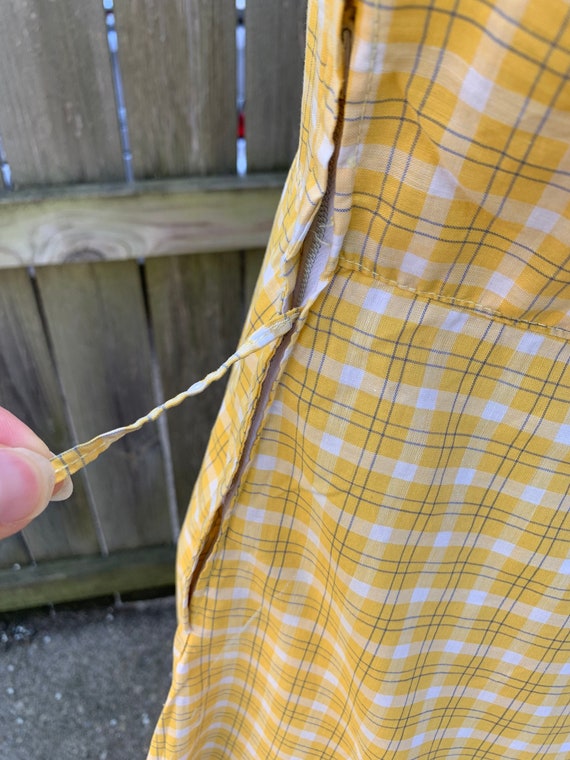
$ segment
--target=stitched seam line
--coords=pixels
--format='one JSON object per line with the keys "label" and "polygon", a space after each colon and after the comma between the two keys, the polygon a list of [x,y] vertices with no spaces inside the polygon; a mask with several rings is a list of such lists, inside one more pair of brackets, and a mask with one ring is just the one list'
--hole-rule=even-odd
{"label": "stitched seam line", "polygon": [[562,327],[558,327],[534,321],[511,317],[477,302],[450,296],[445,296],[439,293],[420,290],[411,286],[404,285],[396,280],[385,277],[372,269],[346,258],[341,255],[339,259],[339,268],[365,273],[387,285],[419,297],[449,305],[457,306],[477,313],[481,313],[513,325],[523,325],[527,327],[538,328],[549,333],[565,338],[570,337],[570,330]]}

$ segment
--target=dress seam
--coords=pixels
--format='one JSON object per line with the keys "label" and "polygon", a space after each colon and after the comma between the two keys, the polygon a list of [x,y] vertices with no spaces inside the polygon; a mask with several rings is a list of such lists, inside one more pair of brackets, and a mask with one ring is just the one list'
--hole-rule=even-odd
{"label": "dress seam", "polygon": [[437,302],[442,304],[454,306],[471,311],[477,314],[481,314],[517,327],[531,328],[552,336],[568,340],[570,336],[570,329],[555,326],[544,323],[508,316],[498,310],[492,309],[478,302],[445,295],[431,291],[425,291],[402,283],[397,280],[384,276],[373,269],[347,258],[341,254],[338,260],[338,269],[360,272],[370,276],[384,284],[423,299]]}

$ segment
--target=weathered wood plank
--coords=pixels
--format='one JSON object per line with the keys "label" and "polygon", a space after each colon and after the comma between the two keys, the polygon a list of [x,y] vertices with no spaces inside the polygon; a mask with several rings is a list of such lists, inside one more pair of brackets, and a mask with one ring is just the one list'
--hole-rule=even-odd
{"label": "weathered wood plank", "polygon": [[[145,310],[138,267],[135,261],[97,263],[55,268],[48,267],[38,270],[38,282],[65,396],[77,437],[83,441],[98,433],[133,421],[156,405],[152,390],[150,349]],[[149,425],[139,432],[125,438],[84,471],[108,549],[112,551],[129,547],[167,543],[172,534],[169,520],[163,463],[156,425]]]}
{"label": "weathered wood plank", "polygon": [[[228,253],[148,259],[146,267],[146,275],[150,308],[163,388],[166,398],[174,395],[218,366],[236,348],[243,319],[243,301],[241,289],[241,255],[237,252]],[[209,388],[198,398],[189,400],[167,417],[180,516],[183,516],[223,394],[225,383],[221,382]]]}
{"label": "weathered wood plank", "polygon": [[79,559],[55,561],[21,569],[0,571],[0,611],[9,611],[45,605],[91,598],[114,593],[125,593],[140,590],[164,588],[174,585],[175,550],[173,546],[161,546],[118,552],[105,557],[87,557]]}
{"label": "weathered wood plank", "polygon": [[146,183],[129,188],[80,188],[58,194],[18,193],[12,202],[0,202],[0,268],[27,265],[39,266],[45,264],[89,260],[141,258],[145,256],[230,250],[264,246],[268,238],[284,179],[282,175],[265,175],[257,177],[201,179],[189,181]]}
{"label": "weathered wood plank", "polygon": [[248,171],[263,171],[288,168],[297,148],[299,130],[305,36],[306,0],[286,0],[268,5],[267,0],[248,0],[246,12],[247,43],[246,48],[246,126]]}
{"label": "weathered wood plank", "polygon": [[235,57],[235,6],[227,0],[177,0],[169,2],[162,0],[121,0],[115,7],[121,65],[135,174],[137,178],[175,176],[235,171],[236,131]]}
{"label": "weathered wood plank", "polygon": [[0,541],[0,569],[18,567],[26,565],[30,563],[32,559],[23,541],[21,533],[20,533],[1,540]]}
{"label": "weathered wood plank", "polygon": [[112,80],[101,0],[59,0],[53,3],[42,0],[3,0],[1,5],[0,48],[4,53],[0,58],[0,131],[15,187],[55,183],[122,180],[123,172]]}
{"label": "weathered wood plank", "polygon": [[254,293],[262,263],[264,258],[265,249],[249,250],[244,253],[244,299],[246,310],[248,309]]}
{"label": "weathered wood plank", "polygon": [[[53,364],[47,346],[46,339],[29,275],[24,269],[2,271],[0,277],[0,404],[10,410],[30,426],[54,450],[68,447],[72,442],[67,429],[62,401]],[[35,560],[98,552],[99,547],[81,479],[77,479],[74,495],[67,501],[54,504],[25,530],[26,539]],[[8,555],[4,558],[5,562],[23,562]]]}

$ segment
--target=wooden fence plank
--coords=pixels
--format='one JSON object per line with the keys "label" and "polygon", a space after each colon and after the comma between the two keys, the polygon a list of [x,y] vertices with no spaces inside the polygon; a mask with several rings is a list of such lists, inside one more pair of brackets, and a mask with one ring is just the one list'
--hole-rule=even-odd
{"label": "wooden fence plank", "polygon": [[94,557],[55,561],[15,571],[0,571],[0,612],[91,598],[110,594],[171,587],[174,583],[175,547],[159,547],[148,547],[116,553],[107,557]]}
{"label": "wooden fence plank", "polygon": [[0,58],[0,133],[16,187],[54,183],[120,180],[124,177],[103,11],[100,0],[59,0],[53,3],[42,0],[1,0],[2,21],[0,28],[0,49],[5,52]]}
{"label": "wooden fence plank", "polygon": [[[0,278],[0,403],[10,410],[35,430],[53,450],[68,447],[72,442],[68,433],[62,402],[52,361],[47,348],[46,339],[29,275],[24,269],[2,271]],[[73,498],[53,505],[25,530],[26,539],[35,560],[98,552],[99,547],[82,482],[78,478]],[[6,557],[4,561],[23,561]]]}
{"label": "wooden fence plank", "polygon": [[[243,318],[243,301],[241,279],[241,255],[237,252],[149,259],[146,267],[149,301],[163,388],[166,398],[174,395],[219,365],[237,347]],[[185,513],[190,495],[223,393],[225,383],[220,381],[196,399],[191,399],[167,417],[180,516]]]}
{"label": "wooden fence plank", "polygon": [[299,130],[305,35],[306,0],[286,0],[268,5],[267,0],[248,0],[246,10],[246,128],[248,171],[262,171],[288,168],[297,148]]}
{"label": "wooden fence plank", "polygon": [[54,195],[29,192],[19,194],[10,202],[0,202],[0,268],[88,260],[139,258],[155,255],[231,250],[264,246],[267,241],[282,188],[283,175],[264,175],[256,177],[212,178],[172,182],[143,183],[130,188],[84,187]]}
{"label": "wooden fence plank", "polygon": [[245,306],[247,311],[252,300],[265,252],[264,248],[255,250],[246,251],[244,255],[245,259],[244,294]]}
{"label": "wooden fence plank", "polygon": [[20,567],[30,563],[32,559],[23,541],[21,534],[17,534],[1,540],[0,541],[0,571],[4,568],[13,568],[16,572]]}
{"label": "wooden fence plank", "polygon": [[[132,421],[144,414],[155,405],[152,389],[150,347],[140,277],[136,261],[88,264],[56,268],[48,267],[38,270],[38,282],[67,403],[78,438],[84,440],[96,434]],[[129,547],[168,543],[172,534],[169,519],[163,464],[156,425],[151,425],[124,439],[84,471],[92,494],[107,546],[110,551]]]}
{"label": "wooden fence plank", "polygon": [[119,52],[128,116],[134,170],[137,178],[177,176],[235,171],[236,133],[235,50],[235,5],[227,0],[170,0],[123,0],[115,5],[116,23],[119,39]]}

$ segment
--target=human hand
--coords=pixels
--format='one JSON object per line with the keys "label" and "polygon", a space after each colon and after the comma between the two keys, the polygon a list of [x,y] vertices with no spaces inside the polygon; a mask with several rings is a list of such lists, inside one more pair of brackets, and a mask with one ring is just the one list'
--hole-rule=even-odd
{"label": "human hand", "polygon": [[0,407],[0,540],[19,531],[44,510],[50,500],[61,500],[69,497],[73,489],[70,477],[54,488],[55,480],[53,469],[49,461],[51,454],[48,448],[34,432],[10,412]]}

